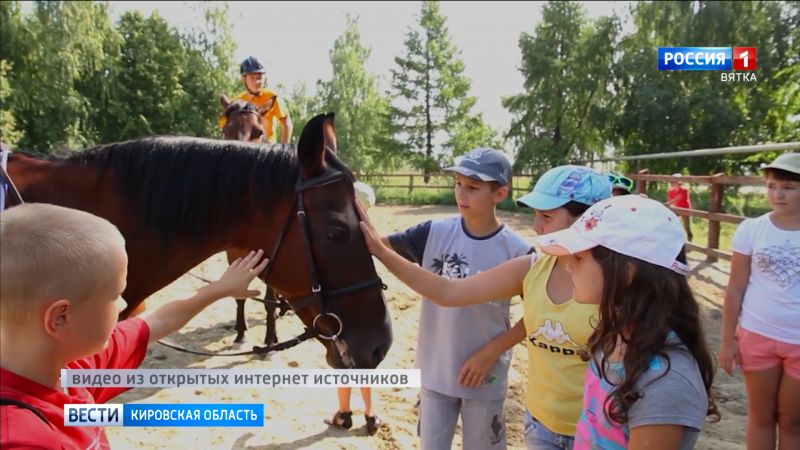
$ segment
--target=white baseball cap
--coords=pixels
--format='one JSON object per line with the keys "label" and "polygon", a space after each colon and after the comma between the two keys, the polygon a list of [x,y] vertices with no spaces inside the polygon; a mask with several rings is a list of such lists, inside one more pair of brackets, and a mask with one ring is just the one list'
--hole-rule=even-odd
{"label": "white baseball cap", "polygon": [[354,185],[356,196],[366,210],[375,205],[376,201],[376,195],[373,189],[368,185],[362,182],[356,181]]}
{"label": "white baseball cap", "polygon": [[537,241],[543,252],[554,255],[563,255],[574,254],[598,246],[602,246],[618,253],[670,269],[684,275],[688,275],[689,267],[676,259],[684,247],[686,236],[679,217],[660,202],[636,195],[614,197],[594,203],[570,228],[538,237]]}

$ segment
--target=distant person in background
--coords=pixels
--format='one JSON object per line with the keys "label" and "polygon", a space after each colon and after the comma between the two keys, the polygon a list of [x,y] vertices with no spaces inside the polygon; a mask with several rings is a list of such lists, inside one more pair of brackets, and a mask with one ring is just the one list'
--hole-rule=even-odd
{"label": "distant person in background", "polygon": [[[266,83],[264,66],[254,57],[250,56],[241,63],[240,68],[241,80],[246,90],[230,100],[242,100],[251,103],[257,107],[264,121],[264,129],[266,141],[270,143],[276,143],[276,136],[273,126],[276,118],[281,126],[281,134],[279,143],[289,143],[292,133],[293,125],[287,111],[275,92],[263,87]],[[226,119],[223,115],[218,122],[221,128],[225,126]]]}
{"label": "distant person in background", "polygon": [[[338,387],[337,392],[339,406],[338,410],[331,419],[325,419],[323,422],[332,427],[343,429],[350,429],[352,426],[352,412],[350,406],[350,401],[352,388],[346,387]],[[371,388],[367,387],[360,387],[361,396],[364,404],[364,410],[367,432],[370,435],[374,435],[377,431],[382,422],[378,416],[372,414]],[[373,189],[367,184],[360,182],[354,182],[356,197],[363,207],[365,211],[375,205],[376,200],[376,196]]]}
{"label": "distant person in background", "polygon": [[[667,194],[668,201],[665,204],[669,206],[690,209],[692,208],[688,189],[683,187],[679,179],[670,184]],[[693,241],[693,235],[691,229],[690,217],[688,216],[680,215],[689,241]],[[680,178],[682,176],[680,173],[675,173],[671,176]]]}
{"label": "distant person in background", "polygon": [[764,168],[767,200],[772,210],[760,217],[747,219],[738,225],[732,241],[733,254],[729,281],[724,301],[721,348],[718,356],[721,368],[731,376],[738,365],[743,372],[748,400],[746,440],[748,450],[775,449],[777,440],[779,450],[800,449],[800,326],[800,214],[800,153],[785,153]]}

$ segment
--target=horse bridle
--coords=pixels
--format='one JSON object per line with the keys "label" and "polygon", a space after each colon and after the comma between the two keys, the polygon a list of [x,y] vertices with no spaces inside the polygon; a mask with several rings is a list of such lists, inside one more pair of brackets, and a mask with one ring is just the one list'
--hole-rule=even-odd
{"label": "horse bridle", "polygon": [[[342,288],[330,290],[324,289],[317,274],[316,266],[311,246],[312,236],[307,213],[305,209],[303,195],[306,191],[330,185],[347,179],[344,173],[338,170],[328,170],[325,174],[305,181],[299,174],[295,188],[296,196],[269,256],[269,260],[261,278],[266,281],[293,217],[292,213],[296,208],[296,214],[303,237],[304,246],[311,287],[310,294],[293,298],[285,298],[289,305],[297,314],[301,309],[317,306],[320,310],[313,320],[311,328],[317,332],[316,337],[326,340],[336,340],[343,331],[343,322],[339,316],[329,311],[327,299],[331,299],[376,285],[386,289],[381,279],[377,276],[371,279]],[[330,335],[324,335],[317,327],[317,322],[325,316],[332,317],[338,324],[338,331]]]}
{"label": "horse bridle", "polygon": [[[304,181],[299,174],[295,188],[296,195],[269,255],[267,266],[260,277],[265,283],[293,218],[295,210],[305,243],[305,252],[308,263],[309,277],[311,283],[310,294],[289,299],[279,295],[277,301],[264,298],[255,300],[265,304],[273,304],[282,309],[291,308],[296,314],[302,309],[318,305],[321,312],[315,316],[311,327],[307,327],[303,333],[289,340],[275,344],[270,344],[263,347],[253,345],[252,350],[230,353],[210,352],[194,350],[163,340],[158,341],[161,345],[183,352],[205,356],[238,356],[255,354],[265,355],[271,352],[285,350],[315,337],[330,341],[338,339],[343,331],[343,322],[339,316],[329,311],[327,300],[376,285],[385,291],[387,287],[378,276],[363,282],[337,289],[326,290],[319,281],[311,247],[311,232],[304,204],[303,195],[306,191],[347,180],[343,172],[336,170],[330,170],[320,176]],[[332,317],[338,324],[337,332],[330,335],[323,334],[317,327],[318,320],[326,316]],[[208,280],[195,276],[208,283]]]}
{"label": "horse bridle", "polygon": [[10,200],[8,205],[6,205],[6,200],[7,193],[14,197],[13,198],[17,205],[25,203],[24,202],[21,195],[6,170],[8,157],[10,156],[11,151],[4,148],[0,150],[0,197],[0,211],[4,210],[8,207],[10,207]]}

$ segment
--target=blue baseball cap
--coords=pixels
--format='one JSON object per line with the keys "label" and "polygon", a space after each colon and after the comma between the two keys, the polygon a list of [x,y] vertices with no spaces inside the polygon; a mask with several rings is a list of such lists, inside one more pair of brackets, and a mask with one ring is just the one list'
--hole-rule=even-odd
{"label": "blue baseball cap", "polygon": [[457,160],[457,165],[442,169],[445,171],[453,171],[474,179],[489,182],[494,181],[502,186],[506,186],[510,185],[512,167],[508,158],[499,150],[487,148],[475,148],[467,153]]}
{"label": "blue baseball cap", "polygon": [[529,207],[540,210],[552,210],[560,207],[571,201],[575,201],[590,206],[597,202],[611,197],[612,187],[608,176],[586,167],[571,165],[564,165],[549,170],[538,179],[532,191],[516,200],[517,205],[521,207]]}

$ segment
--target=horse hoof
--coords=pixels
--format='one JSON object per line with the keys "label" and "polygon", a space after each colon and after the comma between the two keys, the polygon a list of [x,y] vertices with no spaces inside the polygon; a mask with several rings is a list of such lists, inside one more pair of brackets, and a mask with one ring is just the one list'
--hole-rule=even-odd
{"label": "horse hoof", "polygon": [[271,339],[267,338],[266,337],[264,341],[265,345],[274,345],[278,344],[279,340],[278,342],[277,336],[275,336]]}
{"label": "horse hoof", "polygon": [[234,343],[238,344],[246,342],[244,341],[246,340],[244,335],[237,335],[237,336],[234,341]]}

